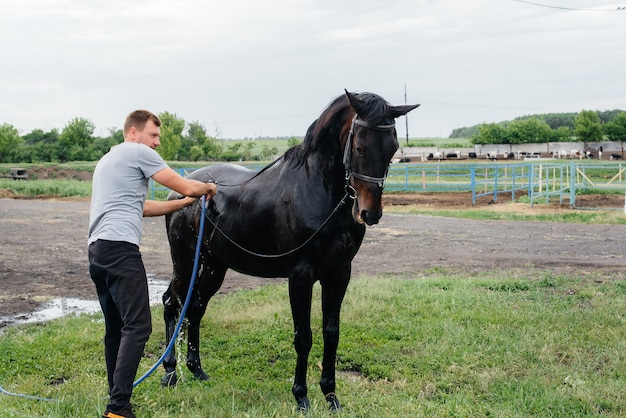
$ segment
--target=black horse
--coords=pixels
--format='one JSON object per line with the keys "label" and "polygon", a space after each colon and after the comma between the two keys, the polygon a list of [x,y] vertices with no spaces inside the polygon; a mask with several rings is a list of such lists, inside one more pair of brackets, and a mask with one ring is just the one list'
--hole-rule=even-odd
{"label": "black horse", "polygon": [[[398,147],[395,119],[420,105],[392,106],[379,96],[371,93],[346,93],[336,98],[309,128],[303,143],[287,150],[283,156],[258,173],[236,165],[225,164],[209,166],[193,172],[188,178],[218,182],[218,194],[208,201],[199,276],[187,312],[187,367],[197,379],[208,379],[201,366],[199,352],[199,325],[209,300],[222,285],[227,268],[258,277],[288,277],[288,287],[295,334],[294,339],[297,361],[292,391],[300,408],[306,410],[309,406],[306,381],[307,362],[312,343],[310,321],[312,290],[314,283],[319,280],[322,290],[323,329],[324,349],[320,386],[331,409],[341,408],[335,393],[335,360],[339,337],[340,308],[351,276],[351,262],[362,242],[367,225],[377,224],[382,215],[381,195],[390,161]],[[192,275],[194,252],[201,209],[200,205],[193,205],[165,217],[174,269],[173,280],[163,296],[166,333],[169,342],[173,334]],[[166,374],[162,379],[163,386],[176,384],[176,358],[173,350],[164,360]]]}

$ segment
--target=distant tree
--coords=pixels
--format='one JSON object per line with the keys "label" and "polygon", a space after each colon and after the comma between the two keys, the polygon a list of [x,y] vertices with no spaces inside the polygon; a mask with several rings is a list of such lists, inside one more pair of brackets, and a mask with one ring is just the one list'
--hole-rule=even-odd
{"label": "distant tree", "polygon": [[590,110],[583,110],[577,115],[575,122],[575,132],[576,140],[582,142],[598,142],[603,140],[603,134],[601,122],[597,112]]}
{"label": "distant tree", "polygon": [[[565,113],[554,113],[527,115],[518,117],[510,121],[504,121],[497,124],[505,127],[512,122],[533,119],[545,122],[554,132],[563,127],[568,128],[572,133],[575,129],[575,121],[579,114],[574,112],[569,112]],[[452,138],[472,138],[478,135],[478,129],[483,125],[473,125],[473,126],[454,129],[449,137]],[[600,120],[601,124],[607,124],[616,118],[619,114],[625,111],[616,109],[607,111],[596,111]],[[558,138],[564,138],[565,130],[561,130],[556,136]],[[575,140],[571,135],[565,141],[570,141]]]}
{"label": "distant tree", "polygon": [[603,125],[612,121],[617,117],[624,112],[623,110],[615,109],[614,110],[600,111],[597,112],[600,120]]}
{"label": "distant tree", "polygon": [[253,141],[249,141],[251,142],[246,142],[244,146],[243,144],[242,159],[245,161],[251,161],[252,159],[252,150],[255,146],[255,142]]}
{"label": "distant tree", "polygon": [[158,115],[162,123],[160,128],[161,132],[161,136],[160,140],[161,144],[157,149],[157,152],[166,160],[178,160],[179,158],[183,134],[186,124],[184,120],[176,115],[168,112],[164,112]]}
{"label": "distant tree", "polygon": [[54,162],[59,161],[58,154],[58,149],[60,133],[56,127],[49,132],[45,132],[40,129],[36,129],[27,134],[23,135],[24,142],[23,146],[24,150],[22,152],[23,157],[22,161],[27,162]]}
{"label": "distant tree", "polygon": [[119,128],[113,127],[109,128],[108,129],[109,133],[109,137],[114,140],[117,144],[124,142],[124,137],[123,130]]}
{"label": "distant tree", "polygon": [[105,138],[98,137],[94,139],[89,149],[89,160],[94,161],[98,160],[105,154],[114,146],[120,143],[115,137],[103,137]]}
{"label": "distant tree", "polygon": [[572,141],[572,129],[566,126],[561,126],[554,130],[553,133],[553,137],[552,141],[557,142],[568,142]]}
{"label": "distant tree", "polygon": [[116,128],[108,128],[109,136],[105,137],[95,137],[90,145],[88,149],[88,160],[93,161],[99,160],[102,156],[108,152],[112,147],[121,143],[124,141],[123,134],[123,130]]}
{"label": "distant tree", "polygon": [[449,138],[471,138],[478,134],[478,130],[481,125],[474,125],[470,127],[455,128],[449,136]]}
{"label": "distant tree", "polygon": [[0,162],[12,162],[14,161],[9,161],[9,157],[15,150],[23,141],[19,134],[19,132],[16,128],[9,124],[5,123],[5,124],[0,125]]}
{"label": "distant tree", "polygon": [[203,150],[201,146],[197,145],[193,145],[190,149],[189,158],[190,161],[198,161],[203,160],[205,159],[205,155]]}
{"label": "distant tree", "polygon": [[506,135],[509,144],[536,143],[548,143],[553,137],[553,133],[549,126],[544,122],[534,118],[521,120],[516,120],[508,124],[506,128]]}
{"label": "distant tree", "polygon": [[215,138],[208,136],[206,132],[206,128],[199,122],[196,121],[189,123],[187,137],[191,144],[199,146],[203,153],[203,157],[200,159],[218,159],[222,151],[222,148]]}
{"label": "distant tree", "polygon": [[40,129],[36,129],[27,134],[23,135],[24,143],[26,145],[32,145],[43,142],[44,140],[44,131]]}
{"label": "distant tree", "polygon": [[60,135],[57,149],[59,160],[63,162],[78,160],[88,160],[87,148],[93,139],[93,134],[95,130],[95,126],[93,122],[85,118],[78,117],[71,120],[63,129]]}
{"label": "distant tree", "polygon": [[570,129],[570,130],[574,128],[574,124],[576,113],[570,113],[551,113],[542,115],[538,115],[532,116],[544,121],[551,129],[556,130],[562,127],[566,127]]}
{"label": "distant tree", "polygon": [[301,144],[303,142],[302,140],[292,136],[287,140],[287,144],[288,148]]}
{"label": "distant tree", "polygon": [[221,159],[225,161],[238,161],[243,159],[242,154],[239,150],[243,147],[241,142],[237,142],[231,145],[228,145],[226,150],[222,152]]}
{"label": "distant tree", "polygon": [[615,116],[615,118],[604,126],[604,131],[607,136],[608,140],[613,141],[626,141],[626,112],[622,111],[622,112]]}
{"label": "distant tree", "polygon": [[270,160],[279,153],[277,147],[269,147],[268,145],[264,144],[263,143],[261,150],[261,155],[260,155],[263,160]]}
{"label": "distant tree", "polygon": [[506,143],[505,129],[499,124],[492,123],[490,124],[483,124],[479,126],[477,134],[470,138],[470,141],[474,144],[499,144]]}

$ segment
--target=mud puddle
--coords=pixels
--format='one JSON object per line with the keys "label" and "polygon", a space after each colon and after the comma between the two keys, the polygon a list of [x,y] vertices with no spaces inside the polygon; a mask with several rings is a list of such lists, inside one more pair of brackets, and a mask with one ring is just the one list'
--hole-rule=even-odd
{"label": "mud puddle", "polygon": [[[0,332],[2,332],[2,328],[9,326],[23,324],[42,322],[48,321],[70,315],[99,312],[101,308],[97,299],[92,300],[88,300],[73,298],[56,298],[43,303],[35,312],[27,312],[9,316],[0,317]],[[161,297],[166,290],[169,284],[169,280],[159,279],[152,274],[148,274],[148,281],[150,301],[151,305],[156,305],[161,304]]]}

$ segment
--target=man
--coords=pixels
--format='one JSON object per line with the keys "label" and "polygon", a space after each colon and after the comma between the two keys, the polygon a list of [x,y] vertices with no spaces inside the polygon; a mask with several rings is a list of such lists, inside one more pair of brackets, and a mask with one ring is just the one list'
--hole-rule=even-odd
{"label": "man", "polygon": [[[137,110],[128,115],[123,128],[124,142],[112,148],[97,164],[93,176],[88,245],[91,278],[95,284],[105,321],[104,351],[108,378],[110,400],[103,417],[135,417],[130,401],[134,379],[147,341],[152,330],[147,278],[139,248],[142,232],[142,216],[158,216],[170,213],[189,205],[202,195],[213,196],[217,190],[215,184],[186,179],[170,168],[155,150],[160,144],[160,119],[152,113],[144,110]],[[168,201],[158,201],[146,200],[150,178],[159,183],[187,197]]]}

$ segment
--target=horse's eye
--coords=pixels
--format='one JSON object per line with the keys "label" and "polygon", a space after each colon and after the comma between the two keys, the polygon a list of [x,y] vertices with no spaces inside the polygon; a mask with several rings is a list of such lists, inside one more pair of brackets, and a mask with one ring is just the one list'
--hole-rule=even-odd
{"label": "horse's eye", "polygon": [[363,155],[363,149],[359,146],[357,145],[355,148],[357,153],[360,155]]}

